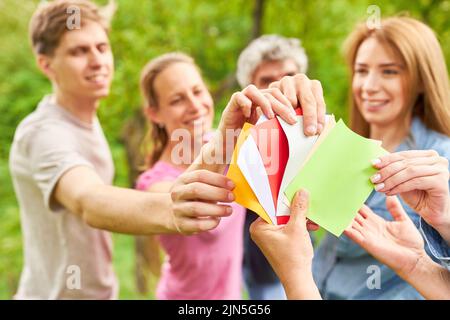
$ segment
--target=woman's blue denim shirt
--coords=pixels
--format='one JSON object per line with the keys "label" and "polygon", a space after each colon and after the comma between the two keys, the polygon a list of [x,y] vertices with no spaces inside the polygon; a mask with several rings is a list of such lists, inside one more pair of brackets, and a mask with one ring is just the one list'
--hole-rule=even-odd
{"label": "woman's blue denim shirt", "polygon": [[[313,270],[314,278],[324,299],[423,299],[417,291],[386,266],[379,262],[354,242],[344,235],[338,238],[328,233],[316,249],[313,261]],[[442,156],[450,160],[450,138],[427,128],[419,118],[413,118],[410,134],[395,151],[416,150],[425,150],[434,149]],[[434,230],[422,222],[422,231],[427,240],[426,248],[430,256],[438,258],[443,262],[449,263],[448,246],[444,251],[446,244]],[[365,203],[376,213],[385,219],[393,220],[386,208],[384,194],[373,191]],[[420,227],[420,217],[399,198],[403,206],[418,228]]]}
{"label": "woman's blue denim shirt", "polygon": [[450,247],[448,243],[442,238],[438,232],[421,218],[420,219],[419,224],[419,228],[425,240],[425,244],[435,261],[437,261],[448,270],[450,271]]}

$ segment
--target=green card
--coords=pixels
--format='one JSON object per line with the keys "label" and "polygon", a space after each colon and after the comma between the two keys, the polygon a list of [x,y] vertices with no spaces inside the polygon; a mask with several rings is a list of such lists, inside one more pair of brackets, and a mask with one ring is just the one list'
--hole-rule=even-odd
{"label": "green card", "polygon": [[291,203],[296,192],[300,189],[306,189],[310,194],[308,218],[336,236],[340,236],[354,218],[373,189],[373,185],[369,179],[377,170],[371,166],[371,160],[388,153],[373,140],[367,139],[351,131],[342,120],[339,120],[299,173],[295,177],[286,189],[285,193]]}

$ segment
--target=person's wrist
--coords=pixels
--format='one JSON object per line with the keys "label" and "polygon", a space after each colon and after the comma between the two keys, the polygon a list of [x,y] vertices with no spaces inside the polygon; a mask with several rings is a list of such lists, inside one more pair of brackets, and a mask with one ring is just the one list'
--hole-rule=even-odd
{"label": "person's wrist", "polygon": [[423,217],[426,223],[436,230],[445,241],[449,244],[450,244],[450,206],[448,206],[443,215],[442,215],[437,219],[432,219]]}
{"label": "person's wrist", "polygon": [[175,213],[175,204],[173,200],[172,195],[170,192],[168,195],[167,205],[169,206],[168,210],[171,214],[165,214],[164,217],[166,219],[162,220],[166,222],[164,222],[165,229],[166,229],[168,233],[175,233],[180,232],[175,220],[176,220]]}
{"label": "person's wrist", "polygon": [[[448,270],[434,261],[426,254],[417,264],[417,266],[407,276],[400,276],[413,287],[426,299],[448,299],[448,294],[450,287],[445,285],[446,283],[450,284],[450,278]],[[440,285],[444,285],[445,289]]]}
{"label": "person's wrist", "polygon": [[286,295],[289,300],[320,299],[320,294],[316,285],[313,278],[311,267],[305,267],[293,270],[289,276],[283,277],[283,279],[280,279],[284,288]]}
{"label": "person's wrist", "polygon": [[300,264],[298,265],[285,265],[286,269],[284,270],[280,270],[278,276],[283,285],[287,285],[292,284],[297,282],[301,282],[310,281],[312,278],[312,268],[311,264]]}
{"label": "person's wrist", "polygon": [[424,207],[419,210],[418,212],[429,225],[436,229],[450,226],[450,197],[449,195],[447,203],[443,206],[442,212],[433,212],[431,215],[428,207]]}
{"label": "person's wrist", "polygon": [[403,269],[405,270],[394,270],[398,275],[406,281],[410,283],[411,281],[416,279],[420,277],[425,273],[429,271],[430,265],[434,264],[433,263],[432,259],[427,255],[425,251],[423,251],[423,253],[417,256],[417,258],[414,263],[412,267],[406,268]]}

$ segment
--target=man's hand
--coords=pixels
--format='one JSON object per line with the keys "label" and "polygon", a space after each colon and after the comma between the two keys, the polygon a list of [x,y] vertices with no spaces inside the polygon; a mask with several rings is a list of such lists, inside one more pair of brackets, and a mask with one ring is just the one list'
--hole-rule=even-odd
{"label": "man's hand", "polygon": [[320,81],[316,80],[310,80],[305,74],[298,74],[294,76],[285,76],[279,81],[272,83],[269,88],[278,88],[288,100],[293,108],[301,107],[303,112],[304,130],[304,134],[308,136],[321,133],[325,125],[326,104],[323,95],[323,90]]}
{"label": "man's hand", "polygon": [[231,191],[234,187],[233,182],[223,175],[205,170],[195,170],[183,173],[175,182],[170,191],[173,203],[173,213],[172,218],[174,227],[179,233],[187,235],[194,234],[203,231],[207,231],[215,228],[219,223],[221,217],[232,215],[232,208],[227,205],[218,203],[225,203],[234,201],[234,196]]}
{"label": "man's hand", "polygon": [[270,89],[258,90],[254,85],[250,85],[239,92],[234,93],[223,112],[219,126],[219,130],[225,138],[226,130],[236,130],[241,129],[243,125],[246,121],[254,124],[257,120],[259,115],[258,110],[260,110],[267,118],[271,119],[278,115],[287,122],[293,124],[296,122],[295,113],[288,99],[282,94],[280,90],[276,88]]}

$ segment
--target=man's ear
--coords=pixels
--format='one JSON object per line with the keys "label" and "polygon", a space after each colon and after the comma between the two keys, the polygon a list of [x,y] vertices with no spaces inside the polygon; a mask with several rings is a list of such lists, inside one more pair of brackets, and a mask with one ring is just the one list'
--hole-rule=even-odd
{"label": "man's ear", "polygon": [[38,67],[41,71],[45,75],[52,81],[54,80],[54,73],[51,67],[51,57],[42,54],[38,54],[36,57],[36,63]]}
{"label": "man's ear", "polygon": [[144,114],[148,121],[153,122],[157,124],[161,124],[161,120],[159,116],[158,108],[153,106],[146,106],[144,109]]}

